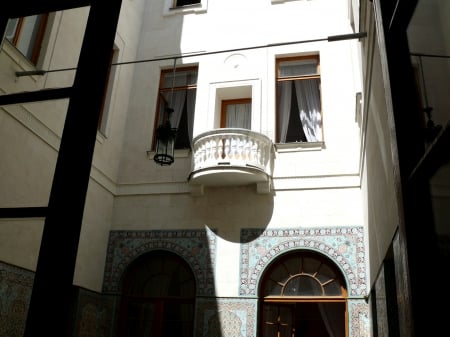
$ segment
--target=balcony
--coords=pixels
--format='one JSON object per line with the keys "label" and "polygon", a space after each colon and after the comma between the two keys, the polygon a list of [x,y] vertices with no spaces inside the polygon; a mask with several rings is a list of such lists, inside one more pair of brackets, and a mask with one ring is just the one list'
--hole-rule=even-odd
{"label": "balcony", "polygon": [[203,193],[203,186],[234,186],[256,184],[258,193],[269,193],[271,189],[271,178],[274,154],[274,150],[272,141],[264,135],[247,129],[231,128],[224,128],[209,131],[201,134],[193,139],[193,153],[192,168],[189,177],[189,182],[193,188],[197,187],[197,193]]}

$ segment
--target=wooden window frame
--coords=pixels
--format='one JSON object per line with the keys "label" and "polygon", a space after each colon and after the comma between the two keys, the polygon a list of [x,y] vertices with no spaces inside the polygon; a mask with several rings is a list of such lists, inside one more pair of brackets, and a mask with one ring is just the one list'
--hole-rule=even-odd
{"label": "wooden window frame", "polygon": [[[165,79],[165,74],[173,74],[173,68],[166,69],[162,69],[160,73],[160,78],[159,82],[157,102],[156,106],[154,123],[153,130],[152,146],[152,150],[155,150],[156,144],[156,131],[160,123],[160,114],[161,104],[169,104],[164,97],[162,93],[171,92],[172,87],[163,88],[163,84]],[[195,65],[196,66],[188,66],[178,67],[175,69],[175,73],[178,72],[196,70],[198,75],[199,66]],[[184,86],[177,86],[179,87],[174,86],[173,90],[182,90],[186,89],[197,90],[197,80],[196,83]],[[177,148],[174,149],[177,150]]]}
{"label": "wooden window frame", "polygon": [[104,110],[110,108],[107,103],[109,103],[108,100],[111,100],[111,92],[114,80],[113,78],[114,72],[110,71],[112,66],[120,50],[114,47],[111,53],[109,61],[109,66],[108,71],[106,75],[106,80],[102,99],[102,103],[99,116],[98,125],[98,130],[104,134],[107,132],[103,128],[104,123],[103,118],[108,118],[109,114]]}
{"label": "wooden window frame", "polygon": [[251,104],[253,99],[249,98],[241,98],[239,99],[232,99],[222,100],[221,105],[221,111],[220,128],[226,128],[226,115],[227,107],[230,105],[247,104]]}
{"label": "wooden window frame", "polygon": [[[38,29],[36,35],[34,39],[29,42],[32,44],[31,50],[31,54],[29,59],[33,64],[37,64],[41,49],[45,31],[47,26],[49,14],[47,13],[36,15],[40,16]],[[21,37],[24,21],[28,17],[20,17],[17,24],[12,41],[10,41],[13,45],[17,47]]]}
{"label": "wooden window frame", "polygon": [[[259,308],[258,325],[259,331],[258,336],[263,337],[268,337],[263,335],[267,324],[272,324],[279,327],[281,323],[279,319],[275,322],[264,321],[265,313],[265,305],[282,307],[296,305],[291,314],[296,314],[295,316],[291,316],[290,326],[295,332],[295,326],[298,305],[312,303],[325,303],[323,304],[341,303],[343,306],[345,336],[349,336],[348,327],[348,310],[347,291],[342,273],[334,263],[326,257],[314,252],[296,252],[288,253],[275,261],[271,265],[264,273],[261,280],[259,291],[259,299],[260,297]],[[294,277],[312,277],[324,287],[329,283],[329,280],[336,280],[340,286],[340,295],[305,296],[283,295],[284,286],[290,282]],[[267,282],[276,282],[280,287],[280,295],[264,295],[268,289],[265,286]],[[326,265],[335,275],[327,280],[322,280],[325,274],[322,274],[321,279],[316,278],[317,274],[322,267],[322,265]],[[301,259],[302,269],[296,273],[292,274],[292,264],[286,264],[297,258]],[[304,257],[317,261],[317,267],[304,271],[303,268],[305,262]],[[280,267],[290,276],[286,279],[274,279],[273,274]]]}
{"label": "wooden window frame", "polygon": [[[317,79],[321,80],[320,58],[320,54],[312,54],[310,55],[306,55],[287,57],[281,57],[276,59],[275,76],[275,80],[276,84],[280,82],[289,81],[304,80]],[[280,65],[285,62],[294,61],[300,61],[302,60],[316,60],[317,64],[317,69],[316,74],[312,75],[294,76],[280,76]],[[275,131],[276,129],[275,138],[277,143],[284,144],[292,144],[292,142],[285,142],[281,143],[280,139],[280,135],[278,133],[278,121],[279,117],[278,104],[278,99],[276,102],[276,119],[275,117],[276,126]],[[322,95],[320,91],[320,101],[322,101]],[[322,131],[322,139],[323,137],[323,129]]]}

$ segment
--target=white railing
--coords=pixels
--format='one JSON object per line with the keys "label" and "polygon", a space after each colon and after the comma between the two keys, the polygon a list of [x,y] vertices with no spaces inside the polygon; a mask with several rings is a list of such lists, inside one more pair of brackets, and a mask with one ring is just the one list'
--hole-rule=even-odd
{"label": "white railing", "polygon": [[222,129],[217,129],[206,132],[199,135],[193,139],[193,151],[192,172],[208,168],[217,168],[224,165],[229,166],[247,168],[256,168],[271,176],[271,170],[274,150],[272,141],[267,136],[247,129],[231,128],[224,128]]}

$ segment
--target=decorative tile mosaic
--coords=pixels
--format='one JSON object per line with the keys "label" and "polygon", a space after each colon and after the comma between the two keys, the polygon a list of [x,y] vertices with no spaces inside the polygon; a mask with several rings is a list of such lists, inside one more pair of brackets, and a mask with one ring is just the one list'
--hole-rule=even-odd
{"label": "decorative tile mosaic", "polygon": [[275,230],[241,229],[241,242],[246,242],[241,244],[240,279],[240,295],[249,296],[257,296],[257,286],[263,271],[273,260],[290,250],[306,249],[320,252],[329,257],[341,270],[346,280],[349,296],[363,296],[367,294],[366,260],[365,253],[363,227],[334,227],[331,228],[273,229]]}
{"label": "decorative tile mosaic", "polygon": [[349,337],[371,337],[371,326],[369,316],[369,307],[368,303],[364,300],[348,300],[349,322]]}
{"label": "decorative tile mosaic", "polygon": [[101,337],[107,337],[111,336],[114,326],[113,321],[113,317],[115,298],[110,296],[103,295],[82,289],[79,290],[76,320],[74,325],[75,329],[73,336],[82,337],[88,337],[92,336]]}
{"label": "decorative tile mosaic", "polygon": [[242,299],[220,298],[199,298],[197,302],[197,310],[196,337],[256,337],[256,327],[257,299]]}
{"label": "decorative tile mosaic", "polygon": [[15,337],[22,337],[24,332],[34,278],[34,273],[23,269],[6,264],[0,263],[0,336]]}
{"label": "decorative tile mosaic", "polygon": [[120,284],[123,273],[125,269],[134,259],[143,254],[152,250],[160,249],[173,252],[185,259],[193,271],[196,278],[197,288],[197,295],[201,296],[214,295],[213,263],[215,263],[216,247],[216,236],[208,229],[200,229],[198,230],[168,230],[146,231],[111,231],[109,240],[103,288],[104,293],[116,293],[120,292]]}

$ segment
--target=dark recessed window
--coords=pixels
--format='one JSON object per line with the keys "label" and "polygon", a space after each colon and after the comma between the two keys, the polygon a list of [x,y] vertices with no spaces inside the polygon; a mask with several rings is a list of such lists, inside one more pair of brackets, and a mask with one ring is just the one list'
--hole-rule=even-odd
{"label": "dark recessed window", "polygon": [[190,5],[197,4],[201,3],[201,0],[176,0],[175,3],[175,7],[180,7]]}

